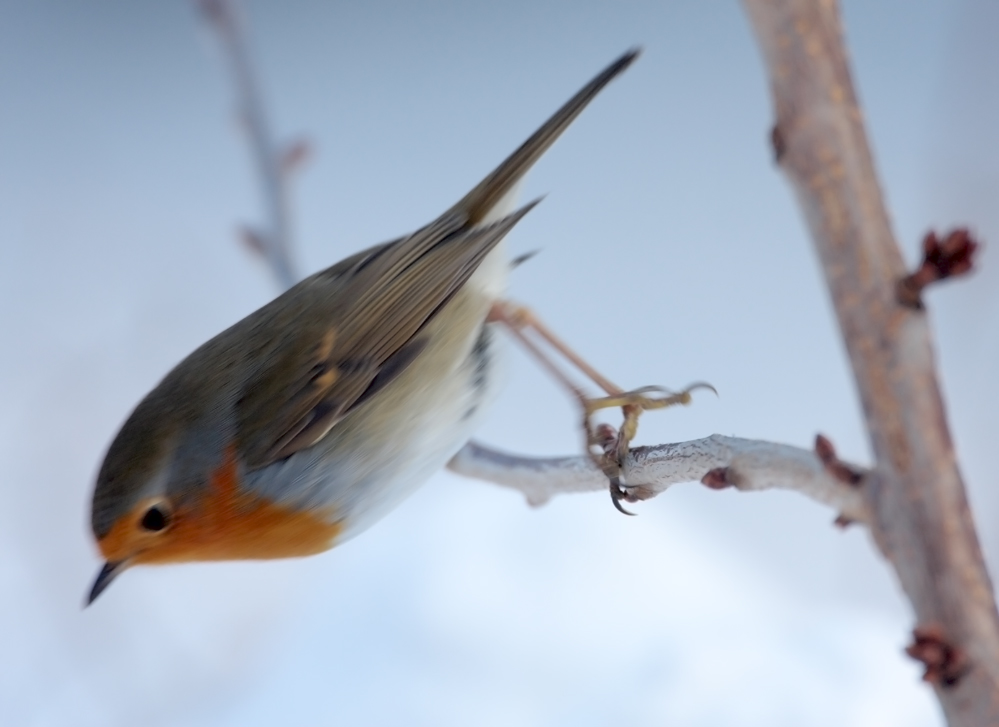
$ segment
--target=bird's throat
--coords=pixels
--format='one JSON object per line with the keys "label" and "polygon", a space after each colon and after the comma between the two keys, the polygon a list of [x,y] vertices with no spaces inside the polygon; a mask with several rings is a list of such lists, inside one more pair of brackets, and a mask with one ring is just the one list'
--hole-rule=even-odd
{"label": "bird's throat", "polygon": [[239,484],[239,471],[234,452],[230,451],[221,466],[214,471],[207,486],[188,501],[178,506],[169,529],[155,535],[139,532],[134,518],[122,518],[98,544],[108,562],[129,560],[131,564],[161,564],[197,561],[270,559],[312,555],[332,548],[343,526],[328,510],[298,510],[288,506],[275,504],[266,498],[243,490]]}

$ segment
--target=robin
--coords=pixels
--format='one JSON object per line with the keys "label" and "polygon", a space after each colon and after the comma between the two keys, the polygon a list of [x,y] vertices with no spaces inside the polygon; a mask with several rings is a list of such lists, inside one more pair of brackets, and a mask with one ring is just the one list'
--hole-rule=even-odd
{"label": "robin", "polygon": [[588,83],[520,147],[453,207],[416,232],[358,253],[306,279],[198,348],[178,365],[135,408],[112,443],[98,474],[92,505],[92,529],[105,562],[88,596],[89,604],[124,570],[134,565],[305,556],[325,551],[367,528],[446,463],[467,441],[495,387],[493,326],[510,264],[502,250],[502,239],[538,201],[513,210],[514,197],[522,177],[604,86],[630,65],[639,53],[632,51],[619,58]]}

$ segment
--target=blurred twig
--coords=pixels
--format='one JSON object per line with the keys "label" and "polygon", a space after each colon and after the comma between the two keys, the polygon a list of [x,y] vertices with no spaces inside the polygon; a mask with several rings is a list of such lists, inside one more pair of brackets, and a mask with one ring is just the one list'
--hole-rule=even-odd
{"label": "blurred twig", "polygon": [[291,287],[299,278],[291,253],[291,227],[288,206],[287,183],[291,171],[307,157],[308,146],[300,140],[282,148],[273,138],[248,50],[244,23],[233,0],[194,0],[197,6],[216,33],[234,79],[240,118],[245,125],[261,184],[267,219],[266,226],[262,228],[243,227],[242,232],[243,240],[253,250],[264,258],[282,290]]}

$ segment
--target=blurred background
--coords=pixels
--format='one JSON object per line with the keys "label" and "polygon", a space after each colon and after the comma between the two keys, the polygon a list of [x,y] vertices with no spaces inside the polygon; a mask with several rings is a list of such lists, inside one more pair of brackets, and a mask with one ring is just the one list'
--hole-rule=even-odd
{"label": "blurred background", "polygon": [[[85,612],[80,605],[100,563],[89,532],[89,497],[105,448],[136,402],[192,348],[267,301],[277,290],[264,266],[236,242],[236,225],[262,221],[258,184],[235,114],[233,87],[215,38],[189,2],[3,0],[0,5],[0,572],[0,723],[7,725],[887,725],[931,726],[943,721],[919,668],[902,653],[913,623],[895,580],[862,531],[832,528],[834,513],[790,493],[741,494],[682,484],[622,518],[604,494],[564,497],[533,510],[516,493],[442,473],[376,527],[332,552],[305,560],[135,569]],[[747,20],[737,2],[511,0],[501,3],[296,0],[245,4],[254,56],[274,126],[284,139],[305,132],[316,152],[293,187],[297,255],[305,273],[319,269],[358,249],[414,229],[450,206],[603,65],[636,43],[646,48],[640,61],[602,94],[530,175],[524,196],[549,195],[509,237],[512,252],[542,251],[513,275],[511,295],[528,304],[611,378],[626,386],[711,381],[721,396],[697,395],[693,406],[645,416],[639,443],[678,441],[719,433],[811,446],[816,431],[829,435],[844,459],[870,462],[854,389],[816,261],[790,190],[771,162],[769,93]],[[999,499],[992,456],[999,415],[999,269],[993,249],[999,233],[999,4],[985,0],[846,0],[843,10],[854,73],[896,232],[911,262],[927,229],[967,224],[987,243],[977,274],[928,293],[944,390],[983,545],[994,569],[999,558]],[[506,450],[549,455],[579,452],[576,412],[561,390],[511,344],[509,384],[479,438]]]}

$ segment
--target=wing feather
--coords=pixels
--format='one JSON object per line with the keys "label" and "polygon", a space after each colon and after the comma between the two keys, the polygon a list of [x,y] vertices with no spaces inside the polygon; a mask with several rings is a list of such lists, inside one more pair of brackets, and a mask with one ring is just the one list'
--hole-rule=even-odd
{"label": "wing feather", "polygon": [[236,403],[239,445],[250,467],[261,467],[315,444],[351,410],[362,404],[397,377],[422,350],[421,330],[469,279],[484,258],[536,202],[530,204],[490,225],[485,223],[531,167],[591,101],[615,77],[632,63],[639,51],[630,51],[608,66],[548,119],[533,135],[454,206],[429,225],[404,238],[365,250],[298,284],[246,321],[257,368],[245,382]]}

